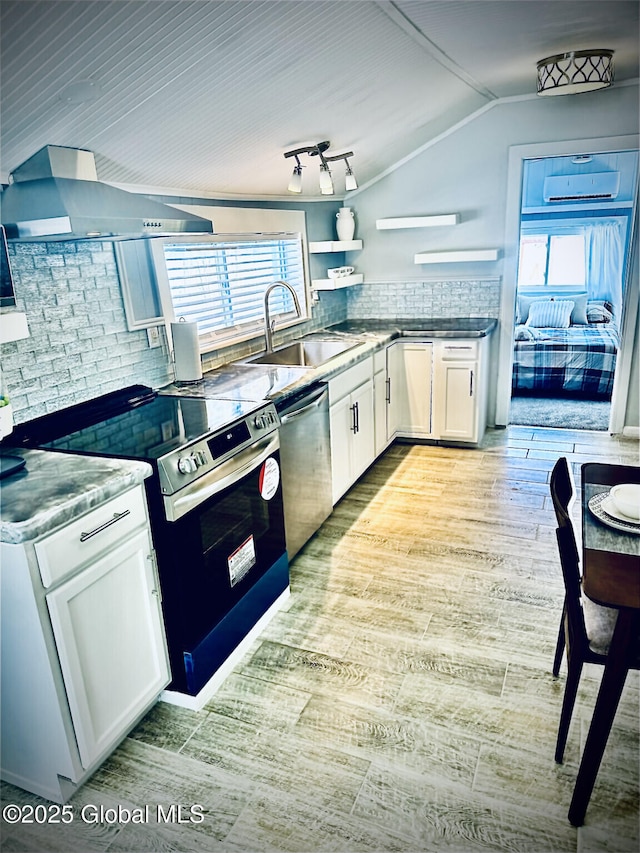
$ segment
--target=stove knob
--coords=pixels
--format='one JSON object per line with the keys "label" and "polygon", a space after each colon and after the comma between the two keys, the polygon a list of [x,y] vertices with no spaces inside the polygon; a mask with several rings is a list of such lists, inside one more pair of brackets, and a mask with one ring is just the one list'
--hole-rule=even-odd
{"label": "stove knob", "polygon": [[195,472],[198,466],[196,460],[192,456],[188,457],[183,457],[179,458],[177,465],[179,472],[183,474],[189,474]]}
{"label": "stove knob", "polygon": [[194,453],[196,459],[197,467],[207,464],[208,459],[207,458],[206,452],[202,450],[199,450]]}
{"label": "stove knob", "polygon": [[262,429],[265,427],[264,418],[261,416],[256,416],[254,420],[254,424],[257,429]]}

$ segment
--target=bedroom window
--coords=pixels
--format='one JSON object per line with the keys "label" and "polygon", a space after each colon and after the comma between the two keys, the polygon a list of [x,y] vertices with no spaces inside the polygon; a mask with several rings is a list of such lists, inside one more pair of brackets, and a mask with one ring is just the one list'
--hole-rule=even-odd
{"label": "bedroom window", "polygon": [[536,234],[522,234],[520,242],[518,277],[519,288],[545,286],[553,287],[570,286],[584,287],[586,282],[585,269],[585,239],[583,234],[566,234],[560,235],[540,233]]}
{"label": "bedroom window", "polygon": [[175,317],[197,322],[202,351],[232,344],[263,333],[264,295],[269,285],[279,280],[286,280],[297,293],[303,317],[297,318],[291,295],[283,287],[275,290],[270,299],[271,317],[276,319],[280,325],[288,320],[299,322],[308,318],[308,308],[301,235],[291,233],[230,236],[208,239],[163,241],[161,264]]}

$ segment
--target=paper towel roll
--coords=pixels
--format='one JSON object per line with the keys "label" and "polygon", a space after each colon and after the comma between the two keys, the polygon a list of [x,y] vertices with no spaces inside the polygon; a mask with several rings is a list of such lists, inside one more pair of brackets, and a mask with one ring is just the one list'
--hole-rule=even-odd
{"label": "paper towel roll", "polygon": [[199,349],[197,322],[179,321],[171,324],[171,331],[173,340],[174,354],[175,382],[196,382],[202,378],[202,368]]}

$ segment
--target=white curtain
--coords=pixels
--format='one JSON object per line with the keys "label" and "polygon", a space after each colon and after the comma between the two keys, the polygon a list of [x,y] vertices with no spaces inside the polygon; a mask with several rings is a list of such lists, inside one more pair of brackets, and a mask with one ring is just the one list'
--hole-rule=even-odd
{"label": "white curtain", "polygon": [[622,304],[622,287],[624,255],[621,223],[609,220],[597,220],[585,226],[585,267],[589,299],[607,300],[612,303],[614,316],[619,320]]}

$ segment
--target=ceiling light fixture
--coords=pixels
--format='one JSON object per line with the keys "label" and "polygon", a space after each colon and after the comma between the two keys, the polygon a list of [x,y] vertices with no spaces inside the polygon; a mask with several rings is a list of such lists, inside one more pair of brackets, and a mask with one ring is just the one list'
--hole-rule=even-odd
{"label": "ceiling light fixture", "polygon": [[319,187],[322,195],[333,195],[335,190],[329,163],[339,160],[344,160],[346,165],[345,180],[345,191],[357,189],[357,184],[354,174],[348,161],[348,157],[353,157],[353,152],[349,151],[339,155],[323,156],[330,146],[330,141],[323,141],[313,145],[304,147],[283,153],[285,158],[295,157],[296,163],[288,187],[289,192],[301,193],[302,189],[302,166],[299,159],[300,155],[318,156],[320,160]]}
{"label": "ceiling light fixture", "polygon": [[537,62],[537,95],[550,96],[581,93],[609,87],[613,82],[613,51],[604,49],[595,49],[569,52],[548,57]]}
{"label": "ceiling light fixture", "polygon": [[301,193],[302,189],[302,166],[297,156],[296,157],[296,165],[293,170],[289,183],[288,188],[288,192]]}
{"label": "ceiling light fixture", "polygon": [[325,158],[328,161],[344,160],[346,166],[345,177],[345,191],[351,191],[357,189],[357,184],[356,179],[347,158],[352,157],[354,153],[350,151],[343,154],[332,156]]}

